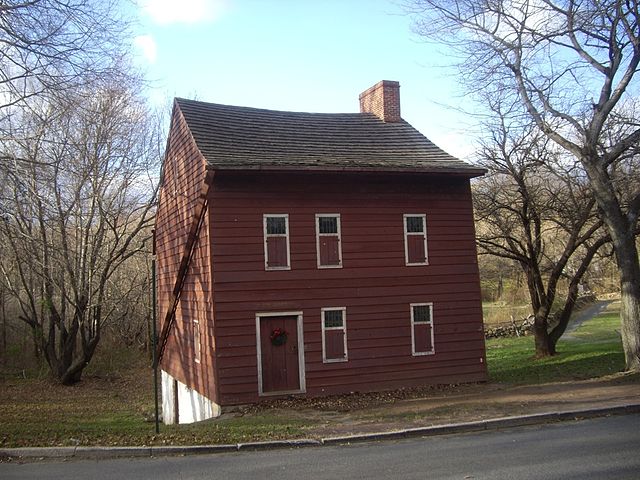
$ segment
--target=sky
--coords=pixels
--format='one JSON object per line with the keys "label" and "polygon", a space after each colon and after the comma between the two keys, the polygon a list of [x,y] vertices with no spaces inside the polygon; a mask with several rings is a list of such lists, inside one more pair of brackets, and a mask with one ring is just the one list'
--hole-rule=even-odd
{"label": "sky", "polygon": [[154,102],[170,105],[170,99],[176,96],[209,102],[280,110],[314,112],[355,112],[359,110],[358,95],[380,79],[400,81],[401,116],[448,153],[468,160],[473,151],[472,137],[476,128],[473,117],[459,112],[472,109],[451,67],[451,56],[444,47],[427,43],[412,32],[412,19],[395,0],[140,0],[135,14],[138,18],[135,42],[138,61],[152,81],[151,97]]}

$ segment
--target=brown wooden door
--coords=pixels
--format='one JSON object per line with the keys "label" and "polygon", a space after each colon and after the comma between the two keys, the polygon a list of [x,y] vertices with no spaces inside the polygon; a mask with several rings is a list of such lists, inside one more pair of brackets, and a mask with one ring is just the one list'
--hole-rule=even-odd
{"label": "brown wooden door", "polygon": [[[297,321],[297,316],[260,317],[261,366],[262,372],[262,393],[296,391],[300,390]],[[277,329],[286,332],[286,342],[277,345],[279,339],[272,340],[273,333]]]}

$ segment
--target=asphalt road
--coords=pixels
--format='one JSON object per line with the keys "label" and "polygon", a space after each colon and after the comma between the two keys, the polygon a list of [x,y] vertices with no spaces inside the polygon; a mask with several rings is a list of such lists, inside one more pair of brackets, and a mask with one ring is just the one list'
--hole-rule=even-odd
{"label": "asphalt road", "polygon": [[0,464],[0,479],[130,479],[145,478],[157,480],[168,479],[280,479],[488,479],[640,479],[640,415],[636,414],[530,427],[522,427],[498,431],[341,446],[221,454],[200,456],[56,462],[16,463]]}

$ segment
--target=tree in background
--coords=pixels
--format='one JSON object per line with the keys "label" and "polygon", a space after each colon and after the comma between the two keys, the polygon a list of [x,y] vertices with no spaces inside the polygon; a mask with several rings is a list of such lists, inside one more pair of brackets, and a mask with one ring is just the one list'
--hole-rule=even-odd
{"label": "tree in background", "polygon": [[146,267],[151,219],[155,193],[154,178],[160,149],[158,128],[139,93],[142,82],[136,70],[128,62],[130,46],[130,23],[120,0],[18,0],[0,3],[0,183],[0,291],[4,293],[2,305],[2,332],[4,341],[7,324],[18,335],[24,335],[12,318],[17,315],[32,332],[36,355],[43,354],[55,376],[65,384],[77,381],[96,349],[105,328],[139,342],[141,326],[147,323],[149,273]]}
{"label": "tree in background", "polygon": [[4,156],[11,159],[11,167],[1,170],[5,186],[1,200],[5,208],[0,223],[0,232],[5,240],[6,251],[0,260],[4,283],[19,303],[21,319],[29,325],[40,348],[54,375],[64,384],[76,383],[96,350],[104,324],[117,317],[122,310],[121,300],[113,296],[122,286],[116,283],[120,272],[137,253],[149,248],[150,225],[153,220],[156,183],[153,178],[160,159],[160,134],[143,100],[126,85],[115,84],[106,88],[102,82],[99,89],[79,93],[45,104],[41,110],[31,109],[20,116],[19,127],[12,131],[12,141],[4,143]]}
{"label": "tree in background", "polygon": [[[484,142],[480,151],[480,162],[489,172],[474,185],[474,204],[477,223],[477,240],[480,253],[511,260],[519,266],[525,276],[534,320],[535,349],[537,357],[555,355],[557,342],[566,329],[578,294],[578,287],[594,256],[602,246],[610,242],[610,238],[596,212],[595,202],[580,166],[550,148],[548,139],[531,124],[520,127],[518,121],[502,110],[500,104],[491,104],[495,113],[494,122],[487,126],[492,136]],[[554,304],[559,298],[558,286],[561,280],[568,282],[568,291],[560,303],[561,307],[557,319],[551,324],[550,320]]]}
{"label": "tree in background", "polygon": [[124,40],[130,24],[120,13],[119,0],[16,0],[9,2],[0,2],[0,117],[7,115],[9,107],[16,106],[24,108],[28,100],[38,97],[59,94],[89,85],[97,78],[109,78],[119,73],[117,66],[125,56],[126,44]]}
{"label": "tree in background", "polygon": [[597,204],[599,214],[611,238],[620,275],[622,340],[627,370],[640,370],[640,262],[636,245],[637,228],[640,211],[640,182],[637,177],[629,181],[631,176],[637,173],[640,124],[636,101],[638,93],[638,69],[640,62],[640,8],[637,1],[621,0],[522,0],[500,1],[472,0],[413,0],[409,6],[416,16],[416,29],[419,34],[436,39],[454,48],[461,54],[460,77],[473,92],[482,92],[490,97],[519,102],[540,132],[580,162]]}

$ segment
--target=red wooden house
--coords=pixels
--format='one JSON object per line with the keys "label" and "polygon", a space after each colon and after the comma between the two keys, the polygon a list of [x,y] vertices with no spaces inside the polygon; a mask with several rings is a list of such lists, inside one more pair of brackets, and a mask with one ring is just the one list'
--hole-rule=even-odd
{"label": "red wooden house", "polygon": [[164,167],[156,230],[158,304],[162,322],[159,347],[165,423],[188,422],[219,415],[221,407],[256,402],[275,395],[318,395],[486,380],[486,372],[479,279],[475,246],[470,179],[484,172],[443,152],[400,117],[399,83],[383,80],[360,95],[361,113],[330,114],[275,111],[175,99]]}

